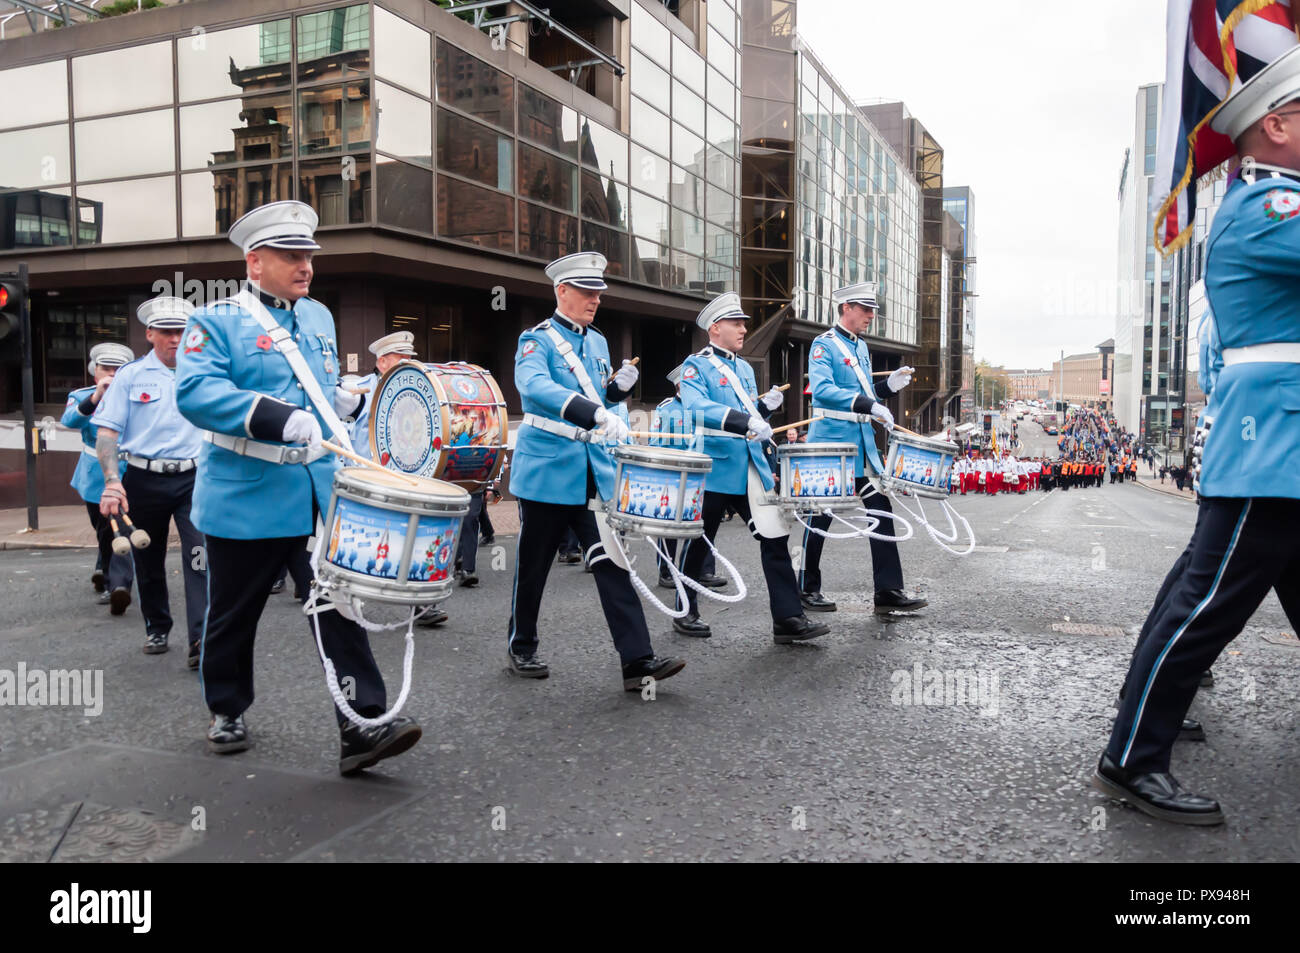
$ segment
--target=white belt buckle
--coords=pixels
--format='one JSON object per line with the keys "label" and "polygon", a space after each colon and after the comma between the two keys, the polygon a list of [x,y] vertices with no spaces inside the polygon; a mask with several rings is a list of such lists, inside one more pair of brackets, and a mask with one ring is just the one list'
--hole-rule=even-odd
{"label": "white belt buckle", "polygon": [[282,462],[293,464],[297,464],[303,462],[307,452],[307,448],[293,447],[285,447],[282,452]]}

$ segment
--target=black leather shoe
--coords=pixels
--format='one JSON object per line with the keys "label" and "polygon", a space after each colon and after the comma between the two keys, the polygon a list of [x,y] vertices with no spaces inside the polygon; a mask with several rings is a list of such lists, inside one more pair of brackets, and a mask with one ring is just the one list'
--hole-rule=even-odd
{"label": "black leather shoe", "polygon": [[513,674],[524,678],[543,679],[549,677],[549,666],[534,654],[526,655],[518,655],[508,650],[508,670]]}
{"label": "black leather shoe", "polygon": [[1212,687],[1215,682],[1214,676],[1212,670],[1207,669],[1202,675],[1199,683],[1200,687]]}
{"label": "black leather shoe", "polygon": [[929,605],[926,599],[908,597],[901,589],[877,591],[874,598],[875,612],[883,614],[898,611],[910,611],[919,609]]}
{"label": "black leather shoe", "polygon": [[461,587],[471,588],[477,586],[479,580],[476,574],[471,572],[465,572],[461,571],[457,573],[458,583]]}
{"label": "black leather shoe", "polygon": [[490,536],[481,538],[480,543],[482,545],[495,545],[495,536]]}
{"label": "black leather shoe", "polygon": [[650,656],[622,666],[625,691],[640,691],[643,687],[643,679],[650,678],[659,681],[669,678],[681,671],[687,665],[684,660],[671,657]]}
{"label": "black leather shoe", "polygon": [[560,564],[575,564],[580,563],[583,561],[580,553],[575,552],[571,553],[560,553],[557,560]]}
{"label": "black leather shoe", "polygon": [[273,584],[270,590],[270,594],[278,594],[284,591],[285,585],[285,579],[277,579]]}
{"label": "black leather shoe", "polygon": [[711,636],[711,629],[709,625],[701,620],[697,612],[690,612],[686,616],[672,619],[673,632],[697,638],[707,638]]}
{"label": "black leather shoe", "polygon": [[813,639],[829,633],[830,627],[823,623],[814,624],[804,614],[797,616],[779,620],[774,620],[773,626],[774,642],[778,644],[785,644]]}
{"label": "black leather shoe", "polygon": [[703,574],[699,581],[701,585],[711,589],[720,589],[725,588],[727,584],[727,580],[716,574],[713,573]]}
{"label": "black leather shoe", "polygon": [[102,571],[96,570],[91,577],[92,585],[96,593],[102,593],[106,592],[106,576]]}
{"label": "black leather shoe", "polygon": [[1103,752],[1092,780],[1093,786],[1149,815],[1162,820],[1189,825],[1208,826],[1223,823],[1224,817],[1218,801],[1183,791],[1178,781],[1168,772],[1131,774],[1118,766]]}
{"label": "black leather shoe", "polygon": [[131,602],[131,593],[129,588],[123,587],[119,587],[112,590],[110,597],[110,614],[115,615],[123,615]]}
{"label": "black leather shoe", "polygon": [[152,634],[147,634],[146,642],[143,647],[144,654],[161,654],[168,651],[168,633],[156,633]]}
{"label": "black leather shoe", "polygon": [[1206,741],[1206,735],[1202,724],[1195,719],[1185,718],[1180,726],[1179,737],[1180,740],[1200,741]]}
{"label": "black leather shoe", "polygon": [[804,608],[809,611],[824,612],[833,612],[837,610],[837,603],[828,599],[820,592],[803,592],[801,595],[801,602]]}
{"label": "black leather shoe", "polygon": [[201,642],[198,640],[189,643],[189,650],[187,658],[187,667],[191,670],[197,670],[200,664]]}
{"label": "black leather shoe", "polygon": [[111,595],[106,591],[101,591],[97,597],[97,604],[102,605],[111,605]]}
{"label": "black leather shoe", "polygon": [[416,620],[416,625],[422,627],[434,627],[445,623],[449,617],[446,611],[436,606],[428,607],[428,611],[422,616]]}
{"label": "black leather shoe", "polygon": [[662,589],[672,590],[676,589],[675,583],[673,577],[669,575],[659,574],[657,586]]}
{"label": "black leather shoe", "polygon": [[374,765],[381,760],[401,754],[408,750],[420,740],[422,733],[420,726],[410,718],[396,717],[390,723],[370,728],[361,728],[349,722],[340,729],[341,749],[339,764],[340,775],[350,776]]}
{"label": "black leather shoe", "polygon": [[233,717],[213,713],[207,735],[207,746],[210,751],[220,754],[228,754],[246,750],[251,744],[242,715]]}

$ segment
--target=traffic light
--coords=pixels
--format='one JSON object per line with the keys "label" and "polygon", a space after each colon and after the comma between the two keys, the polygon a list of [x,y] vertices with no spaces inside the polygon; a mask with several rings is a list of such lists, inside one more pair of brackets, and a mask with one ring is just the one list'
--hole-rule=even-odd
{"label": "traffic light", "polygon": [[0,340],[20,331],[22,311],[27,295],[26,283],[15,274],[0,275]]}

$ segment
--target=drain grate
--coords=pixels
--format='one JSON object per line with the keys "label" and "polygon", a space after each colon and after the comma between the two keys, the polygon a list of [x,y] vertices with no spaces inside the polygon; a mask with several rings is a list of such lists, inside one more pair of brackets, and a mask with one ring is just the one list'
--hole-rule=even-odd
{"label": "drain grate", "polygon": [[167,858],[194,845],[199,837],[190,828],[156,818],[138,810],[122,809],[89,802],[69,802],[50,809],[38,809],[13,815],[0,824],[0,862],[152,862]]}
{"label": "drain grate", "polygon": [[1072,622],[1054,622],[1051,627],[1053,631],[1068,634],[1098,636],[1123,636],[1126,632],[1122,627]]}

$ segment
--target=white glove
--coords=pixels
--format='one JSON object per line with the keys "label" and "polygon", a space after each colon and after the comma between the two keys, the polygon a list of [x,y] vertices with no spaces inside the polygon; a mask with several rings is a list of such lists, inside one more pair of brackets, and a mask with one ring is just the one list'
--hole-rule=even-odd
{"label": "white glove", "polygon": [[902,366],[888,375],[886,382],[893,392],[897,392],[909,385],[911,383],[914,372],[914,368],[909,366]]}
{"label": "white glove", "polygon": [[595,413],[596,430],[607,442],[616,443],[629,439],[629,428],[617,414],[612,413],[604,408],[598,408]]}
{"label": "white glove", "polygon": [[748,423],[748,429],[755,439],[762,441],[767,441],[772,439],[773,435],[773,430],[769,424],[759,416],[750,416]]}
{"label": "white glove", "polygon": [[636,383],[639,377],[639,369],[629,361],[625,360],[622,365],[615,373],[613,377],[614,382],[619,389],[626,392],[632,390]]}
{"label": "white glove", "polygon": [[884,405],[878,402],[872,404],[870,412],[871,416],[877,418],[884,426],[886,430],[891,430],[895,427],[895,422],[891,411]]}
{"label": "white glove", "polygon": [[784,398],[784,393],[774,386],[760,398],[767,410],[774,411],[782,405]]}
{"label": "white glove", "polygon": [[282,438],[287,443],[306,443],[310,449],[315,450],[320,448],[322,439],[322,432],[318,421],[314,415],[304,410],[294,410],[286,421]]}
{"label": "white glove", "polygon": [[336,414],[341,418],[349,418],[354,415],[363,398],[362,394],[352,393],[341,384],[335,388],[333,396],[333,406]]}

